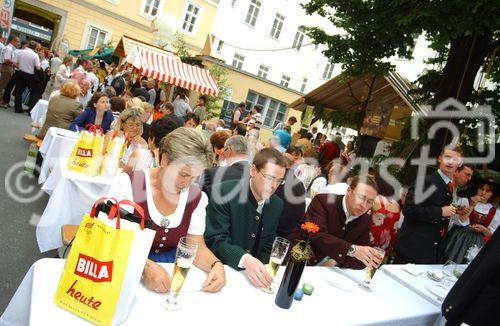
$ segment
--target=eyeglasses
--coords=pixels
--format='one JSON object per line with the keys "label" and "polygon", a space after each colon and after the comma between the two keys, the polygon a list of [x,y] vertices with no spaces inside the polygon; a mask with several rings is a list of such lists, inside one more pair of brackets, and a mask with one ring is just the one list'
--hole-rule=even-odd
{"label": "eyeglasses", "polygon": [[273,181],[277,183],[278,184],[282,184],[284,182],[284,178],[276,178],[273,176],[265,174],[260,171],[258,172],[263,176],[265,180],[269,182],[273,182]]}
{"label": "eyeglasses", "polygon": [[368,205],[373,206],[375,202],[374,199],[369,199],[364,195],[356,193],[353,194],[356,196],[356,199],[364,203],[365,201]]}

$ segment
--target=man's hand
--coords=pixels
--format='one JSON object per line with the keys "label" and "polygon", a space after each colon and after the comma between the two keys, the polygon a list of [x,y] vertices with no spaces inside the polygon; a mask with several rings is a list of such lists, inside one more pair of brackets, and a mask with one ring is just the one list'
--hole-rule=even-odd
{"label": "man's hand", "polygon": [[160,293],[166,293],[170,288],[171,280],[167,272],[158,264],[148,259],[145,266],[142,276],[142,280],[146,288],[153,291]]}
{"label": "man's hand", "polygon": [[356,250],[354,254],[354,257],[361,261],[366,267],[370,267],[377,268],[382,262],[383,258],[378,251],[368,246],[356,246]]}
{"label": "man's hand", "polygon": [[472,206],[466,207],[462,206],[457,208],[457,214],[458,214],[460,219],[463,221],[467,219],[471,213],[473,209],[473,207]]}
{"label": "man's hand", "polygon": [[243,266],[247,275],[247,276],[254,286],[261,288],[267,288],[271,285],[272,279],[267,270],[260,260],[257,259],[250,255],[246,255],[243,261]]}
{"label": "man's hand", "polygon": [[206,280],[202,286],[202,291],[209,292],[215,292],[219,291],[222,287],[224,287],[226,283],[224,266],[222,263],[218,262],[213,267],[208,274]]}
{"label": "man's hand", "polygon": [[456,214],[456,208],[452,206],[446,206],[442,207],[442,216],[445,217],[450,217]]}

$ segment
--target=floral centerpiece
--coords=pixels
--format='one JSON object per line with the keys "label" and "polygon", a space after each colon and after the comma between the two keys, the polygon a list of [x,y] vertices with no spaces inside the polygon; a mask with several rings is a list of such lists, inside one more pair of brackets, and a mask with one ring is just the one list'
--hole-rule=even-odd
{"label": "floral centerpiece", "polygon": [[286,267],[286,269],[277,294],[275,300],[276,305],[282,308],[286,309],[290,308],[294,298],[295,292],[300,281],[304,268],[311,257],[312,259],[313,253],[312,248],[310,244],[311,236],[319,231],[319,226],[312,222],[306,222],[301,225],[301,228],[304,232],[303,239],[297,242],[292,248],[290,252],[290,257]]}

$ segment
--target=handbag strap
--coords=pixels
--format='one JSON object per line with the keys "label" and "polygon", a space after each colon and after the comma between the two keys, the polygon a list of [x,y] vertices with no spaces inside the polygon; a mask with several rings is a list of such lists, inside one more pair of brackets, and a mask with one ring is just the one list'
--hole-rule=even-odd
{"label": "handbag strap", "polygon": [[91,218],[95,218],[95,214],[96,210],[98,204],[107,200],[109,200],[113,202],[114,203],[110,209],[108,213],[108,219],[113,219],[118,212],[118,217],[119,219],[119,215],[118,202],[116,198],[112,197],[103,196],[96,200],[93,205],[91,209],[90,216]]}
{"label": "handbag strap", "polygon": [[[145,225],[145,216],[143,208],[136,203],[132,201],[128,200],[124,199],[126,200],[122,200],[117,203],[117,206],[122,205],[126,205],[134,207],[135,211],[140,215],[141,223],[140,221],[140,226],[141,230],[143,230]],[[119,227],[119,222],[118,225]]]}
{"label": "handbag strap", "polygon": [[102,134],[104,134],[104,132],[102,128],[101,127],[94,124],[90,124],[90,123],[85,126],[85,130],[89,131],[94,133],[94,136],[97,132],[98,131]]}

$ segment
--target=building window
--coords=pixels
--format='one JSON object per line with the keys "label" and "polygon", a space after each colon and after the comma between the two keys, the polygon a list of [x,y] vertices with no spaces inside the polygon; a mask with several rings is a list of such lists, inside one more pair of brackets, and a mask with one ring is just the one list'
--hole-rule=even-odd
{"label": "building window", "polygon": [[242,55],[236,53],[234,56],[232,64],[232,66],[236,68],[237,69],[242,69],[242,67],[245,57]]}
{"label": "building window", "polygon": [[147,16],[151,17],[155,17],[158,13],[162,2],[162,0],[143,0],[143,3],[141,12]]}
{"label": "building window", "polygon": [[288,87],[290,82],[290,77],[286,75],[282,75],[281,82],[280,80],[280,85],[285,86],[283,87]]}
{"label": "building window", "polygon": [[304,93],[305,89],[307,84],[308,78],[304,77],[302,83],[301,87],[300,92]]}
{"label": "building window", "polygon": [[300,26],[297,31],[296,33],[292,47],[298,50],[300,50],[301,46],[302,46],[305,35],[305,28],[304,26]]}
{"label": "building window", "polygon": [[324,70],[322,78],[325,79],[331,79],[332,77],[333,70],[334,66],[332,63],[327,63]]}
{"label": "building window", "polygon": [[188,3],[184,17],[182,28],[185,32],[192,33],[193,35],[195,27],[199,17],[200,11],[200,7],[195,5],[191,3]]}
{"label": "building window", "polygon": [[278,40],[283,26],[285,17],[282,15],[278,13],[277,13],[275,18],[273,24],[270,35],[273,38]]}
{"label": "building window", "polygon": [[265,79],[266,77],[267,79],[267,75],[269,71],[269,67],[264,65],[260,65],[259,68],[259,70],[257,76]]}
{"label": "building window", "polygon": [[255,26],[260,9],[261,5],[261,1],[255,0],[251,0],[245,21],[248,24],[254,27],[256,27]]}
{"label": "building window", "polygon": [[223,47],[224,43],[224,41],[223,40],[219,40],[219,42],[217,46],[216,51],[220,53]]}
{"label": "building window", "polygon": [[103,45],[106,39],[108,32],[105,31],[100,29],[93,26],[89,26],[90,30],[89,30],[87,43],[85,48],[88,49],[92,49]]}
{"label": "building window", "polygon": [[269,128],[274,128],[279,122],[284,122],[287,112],[287,105],[274,99],[249,91],[246,99],[247,109],[249,109],[255,106],[259,106],[263,108],[262,112],[263,120],[263,125]]}

